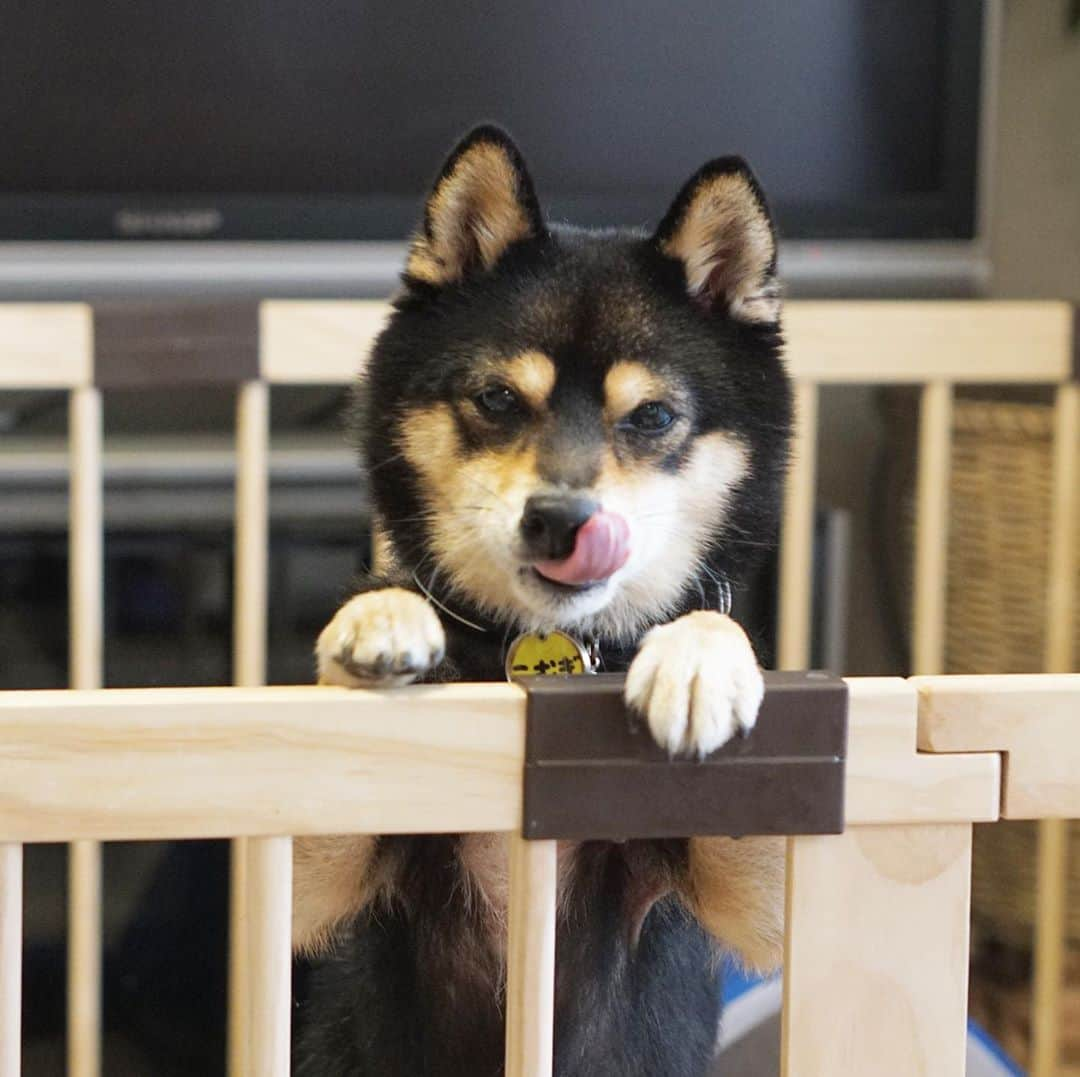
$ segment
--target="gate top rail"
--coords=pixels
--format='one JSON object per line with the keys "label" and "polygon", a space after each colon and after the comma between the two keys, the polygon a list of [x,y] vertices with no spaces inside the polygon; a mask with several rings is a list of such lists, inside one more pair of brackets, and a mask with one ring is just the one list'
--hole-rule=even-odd
{"label": "gate top rail", "polygon": [[[129,303],[0,303],[0,388],[146,387],[262,379],[272,384],[347,384],[353,381],[390,311],[389,303],[372,300],[270,300],[197,302],[134,301]],[[821,383],[910,384],[938,380],[953,383],[1059,383],[1080,378],[1077,313],[1072,303],[1052,300],[805,300],[786,303],[783,322],[789,371],[798,380]]]}
{"label": "gate top rail", "polygon": [[[307,687],[154,689],[0,693],[0,840],[17,842],[379,832],[519,831],[523,828],[522,792],[526,750],[526,693],[511,684],[464,684],[378,691]],[[855,678],[846,680],[850,693],[848,752],[845,784],[847,823],[985,821],[1006,814],[1080,815],[1080,674],[1024,677]],[[783,723],[785,710],[774,705],[784,675],[770,675],[766,722]],[[766,759],[780,782],[790,746]],[[764,763],[737,745],[728,753],[748,767]],[[1002,751],[1013,759],[1003,791]]]}

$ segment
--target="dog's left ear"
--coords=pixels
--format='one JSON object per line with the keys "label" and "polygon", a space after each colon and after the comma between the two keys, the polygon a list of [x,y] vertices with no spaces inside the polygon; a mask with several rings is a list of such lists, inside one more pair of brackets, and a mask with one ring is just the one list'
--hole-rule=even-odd
{"label": "dog's left ear", "polygon": [[655,233],[654,242],[664,255],[682,262],[688,294],[708,312],[722,311],[739,322],[768,325],[780,321],[780,290],[776,275],[777,240],[763,192],[748,165],[739,157],[727,157],[710,161],[685,184]]}
{"label": "dog's left ear", "polygon": [[491,268],[514,243],[541,235],[545,229],[533,185],[518,149],[507,134],[495,126],[485,125],[472,130],[456,147],[444,165],[426,203],[422,224],[411,245],[405,269],[405,280],[438,287],[458,282],[471,275]]}

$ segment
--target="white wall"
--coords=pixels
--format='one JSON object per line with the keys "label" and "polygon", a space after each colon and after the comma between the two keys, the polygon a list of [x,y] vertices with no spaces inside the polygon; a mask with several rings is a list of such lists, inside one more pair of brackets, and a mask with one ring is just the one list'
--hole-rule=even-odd
{"label": "white wall", "polygon": [[1004,0],[1004,27],[992,206],[991,245],[995,270],[993,290],[996,295],[1022,297],[1060,297],[1080,300],[1080,30],[1070,32],[1067,27],[1070,0]]}

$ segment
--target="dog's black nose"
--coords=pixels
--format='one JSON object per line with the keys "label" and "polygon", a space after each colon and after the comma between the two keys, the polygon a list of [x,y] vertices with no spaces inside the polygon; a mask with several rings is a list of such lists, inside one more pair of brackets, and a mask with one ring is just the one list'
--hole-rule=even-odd
{"label": "dog's black nose", "polygon": [[573,552],[576,534],[583,524],[600,509],[599,503],[586,497],[561,495],[538,495],[528,499],[522,515],[520,529],[527,555],[540,560],[563,560]]}

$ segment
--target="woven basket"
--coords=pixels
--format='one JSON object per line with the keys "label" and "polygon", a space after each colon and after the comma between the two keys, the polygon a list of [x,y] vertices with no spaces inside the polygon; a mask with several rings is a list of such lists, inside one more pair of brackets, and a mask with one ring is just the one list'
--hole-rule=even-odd
{"label": "woven basket", "polygon": [[[946,668],[949,673],[1039,672],[1043,667],[1050,512],[1052,494],[1053,410],[1049,405],[958,399],[954,413],[946,646]],[[1022,948],[1030,947],[1035,911],[1035,823],[1016,823],[977,828],[973,893],[974,914],[1003,942]],[[1070,939],[1080,944],[1080,824],[1070,828],[1070,891],[1068,932]]]}
{"label": "woven basket", "polygon": [[[952,466],[946,649],[946,669],[951,673],[1022,673],[1043,671],[1049,531],[1052,493],[1053,409],[1046,405],[960,399],[955,404]],[[1078,642],[1073,668],[1080,668],[1080,633],[1074,637]],[[1080,606],[1077,602],[1077,626],[1080,630]],[[1080,594],[1080,570],[1075,583]]]}

